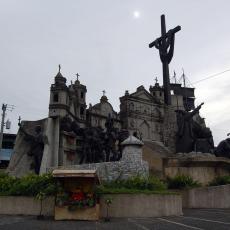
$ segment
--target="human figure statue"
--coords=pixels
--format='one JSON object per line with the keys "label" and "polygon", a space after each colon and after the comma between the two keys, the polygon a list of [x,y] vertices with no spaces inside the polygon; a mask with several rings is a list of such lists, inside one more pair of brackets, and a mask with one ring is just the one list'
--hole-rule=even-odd
{"label": "human figure statue", "polygon": [[159,53],[163,68],[163,78],[164,94],[164,98],[165,104],[170,105],[171,105],[170,83],[169,76],[169,66],[168,66],[171,61],[173,56],[174,50],[175,33],[181,30],[180,26],[175,27],[175,28],[170,30],[166,33],[165,15],[161,15],[161,37],[157,38],[156,40],[149,44],[149,48],[155,47],[155,48],[159,50]]}
{"label": "human figure statue", "polygon": [[70,117],[68,116],[66,116],[62,118],[60,124],[60,130],[67,132],[71,132],[72,130],[72,124],[71,126],[72,121]]}
{"label": "human figure statue", "polygon": [[194,148],[196,152],[209,153],[214,153],[214,143],[212,133],[210,129],[210,128],[204,126],[195,121],[193,121],[192,131],[194,136],[195,144]]}
{"label": "human figure statue", "polygon": [[103,148],[102,129],[98,127],[89,127],[84,129],[83,130],[83,144],[82,149],[83,147],[82,154],[80,160],[80,164],[85,163],[95,163],[99,162],[104,161]]}
{"label": "human figure statue", "polygon": [[113,128],[114,122],[113,117],[112,119],[110,112],[108,115],[108,118],[106,119],[105,126],[108,132],[110,132]]}
{"label": "human figure statue", "polygon": [[93,133],[91,128],[85,128],[83,132],[83,137],[84,141],[83,146],[83,152],[80,160],[80,164],[82,164],[84,162],[89,163],[93,163],[93,158],[94,160],[92,148],[93,146],[91,145],[93,145],[92,141],[93,137]]}
{"label": "human figure statue", "polygon": [[177,123],[178,127],[176,143],[176,152],[187,153],[188,153],[194,150],[194,144],[195,140],[193,130],[193,116],[198,113],[204,103],[201,103],[200,105],[191,112],[186,111],[182,110],[176,110],[177,116]]}
{"label": "human figure statue", "polygon": [[218,145],[215,150],[215,152],[214,152],[217,157],[225,157],[230,158],[230,138],[226,138],[225,140],[221,141]]}
{"label": "human figure statue", "polygon": [[[107,119],[105,123],[106,131],[105,135],[105,139],[104,143],[105,145],[106,161],[108,161],[113,160],[113,161],[117,160],[118,156],[118,154],[116,150],[117,131],[114,127],[114,121],[110,114],[109,114]],[[112,155],[112,156],[109,155],[113,154]]]}
{"label": "human figure statue", "polygon": [[29,152],[27,153],[29,156],[33,156],[33,165],[31,165],[32,169],[33,167],[36,174],[39,174],[40,170],[41,163],[43,155],[44,145],[45,142],[48,142],[47,138],[46,141],[42,133],[42,129],[40,125],[37,125],[35,128],[35,135],[32,135],[27,132],[23,127],[20,122],[18,124],[20,128],[19,129],[25,136],[25,140],[30,143],[31,147]]}
{"label": "human figure statue", "polygon": [[119,161],[122,157],[123,146],[121,144],[123,141],[129,137],[129,131],[126,129],[121,129],[118,133],[118,159]]}

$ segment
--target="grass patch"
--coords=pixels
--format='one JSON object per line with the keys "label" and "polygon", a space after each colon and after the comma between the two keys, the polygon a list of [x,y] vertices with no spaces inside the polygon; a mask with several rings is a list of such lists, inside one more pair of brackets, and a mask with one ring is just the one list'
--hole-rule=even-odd
{"label": "grass patch", "polygon": [[[9,175],[5,173],[0,173],[0,196],[29,196],[38,197],[42,195],[45,196],[49,196],[56,195],[57,191],[60,189],[55,182],[55,180],[52,176],[52,174],[46,174],[40,175],[30,174],[25,176],[21,178],[17,178]],[[123,180],[120,179],[104,183],[96,187],[96,191],[97,195],[104,194],[156,194],[167,195],[172,194],[176,195],[178,193],[167,191],[167,184],[163,182],[159,179],[155,177],[151,176],[147,178],[138,176]]]}
{"label": "grass patch", "polygon": [[194,180],[193,179],[192,177],[184,175],[176,175],[175,177],[171,178],[168,177],[167,179],[168,189],[183,189],[196,188],[201,186],[202,185],[198,182]]}
{"label": "grass patch", "polygon": [[217,177],[212,181],[209,183],[209,186],[214,186],[223,185],[230,184],[230,176],[226,175],[227,176],[221,176]]}
{"label": "grass patch", "polygon": [[56,183],[55,183],[54,179],[51,174],[45,174],[41,175],[29,174],[21,178],[17,178],[9,175],[5,173],[0,173],[0,195],[3,196],[32,196],[36,197],[37,195],[42,193],[43,194],[47,196],[49,195],[53,195],[56,193],[57,189]]}
{"label": "grass patch", "polygon": [[151,176],[147,178],[139,176],[134,177],[124,180],[120,179],[108,182],[104,182],[104,183],[98,186],[96,190],[97,194],[149,194],[166,194],[164,195],[173,194],[178,194],[173,192],[169,192],[167,189],[167,185],[159,179],[155,177]]}

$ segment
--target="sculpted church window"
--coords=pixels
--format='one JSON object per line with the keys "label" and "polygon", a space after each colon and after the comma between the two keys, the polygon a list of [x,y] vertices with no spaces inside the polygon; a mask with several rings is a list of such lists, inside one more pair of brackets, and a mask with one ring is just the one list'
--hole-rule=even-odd
{"label": "sculpted church window", "polygon": [[129,110],[134,110],[134,105],[135,104],[131,103],[129,105]]}
{"label": "sculpted church window", "polygon": [[84,115],[84,108],[82,106],[80,109],[80,115]]}
{"label": "sculpted church window", "polygon": [[53,96],[53,102],[58,102],[59,98],[58,93],[55,93]]}

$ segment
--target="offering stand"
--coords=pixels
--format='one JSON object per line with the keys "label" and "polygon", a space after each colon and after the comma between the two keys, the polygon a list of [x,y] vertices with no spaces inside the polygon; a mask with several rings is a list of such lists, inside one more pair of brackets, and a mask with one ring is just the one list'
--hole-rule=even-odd
{"label": "offering stand", "polygon": [[99,183],[98,178],[96,174],[96,170],[57,170],[59,169],[53,171],[53,176],[55,177],[60,188],[60,190],[57,195],[55,201],[55,220],[99,220],[99,205],[98,200],[95,193],[95,186]]}

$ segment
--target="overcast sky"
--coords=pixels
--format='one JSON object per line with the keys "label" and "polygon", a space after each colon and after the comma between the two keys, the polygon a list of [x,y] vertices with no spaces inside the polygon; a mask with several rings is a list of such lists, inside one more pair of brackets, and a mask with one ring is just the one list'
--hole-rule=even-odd
{"label": "overcast sky", "polygon": [[151,0],[36,0],[0,0],[0,27],[1,31],[0,42],[0,102],[15,105],[15,110],[7,112],[7,117],[13,122],[10,132],[15,133],[17,129],[17,119],[19,115],[25,120],[35,120],[44,118],[48,116],[49,89],[58,70],[58,63],[62,66],[61,72],[68,82],[76,79],[75,73],[79,73],[81,83],[87,85],[87,103],[98,103],[102,94],[102,90],[106,90],[106,95],[116,111],[119,111],[119,98],[127,89],[131,93],[135,91],[138,86],[143,85],[147,89],[153,84],[156,76],[162,83],[162,67],[157,50],[148,48],[148,44],[160,35],[160,15],[165,13],[166,17],[167,30],[181,24],[182,30],[176,34],[174,58],[170,64],[170,74],[175,70],[179,79],[183,68],[188,79],[193,83],[217,73],[226,72],[210,79],[194,84],[196,95],[196,104],[205,103],[201,110],[201,115],[206,118],[206,123],[212,129],[216,144],[223,139],[230,130],[230,71],[225,71],[230,69],[230,0],[194,0],[190,1],[180,0],[157,1]]}

